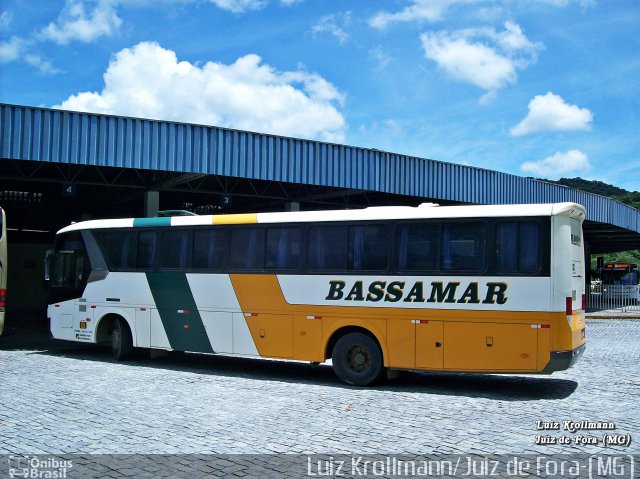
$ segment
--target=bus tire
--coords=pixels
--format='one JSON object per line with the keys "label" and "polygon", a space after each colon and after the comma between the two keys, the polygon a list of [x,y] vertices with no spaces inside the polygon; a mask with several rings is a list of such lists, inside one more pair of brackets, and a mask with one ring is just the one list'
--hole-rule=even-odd
{"label": "bus tire", "polygon": [[111,332],[111,341],[112,353],[115,360],[122,361],[130,358],[133,352],[133,344],[131,332],[125,320],[121,318],[115,318]]}
{"label": "bus tire", "polygon": [[336,343],[333,349],[332,356],[332,361],[334,370],[339,379],[348,384],[358,386],[366,386],[371,384],[379,378],[384,370],[381,350],[376,342],[369,336],[363,333],[353,332],[342,336]]}

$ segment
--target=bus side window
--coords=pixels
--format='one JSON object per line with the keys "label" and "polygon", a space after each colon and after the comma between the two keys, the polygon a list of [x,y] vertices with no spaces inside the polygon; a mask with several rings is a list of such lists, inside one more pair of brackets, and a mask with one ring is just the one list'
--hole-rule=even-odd
{"label": "bus side window", "polygon": [[156,239],[157,235],[155,231],[141,231],[138,236],[137,259],[137,267],[141,269],[148,269],[152,268],[155,262],[156,249],[157,243]]}
{"label": "bus side window", "polygon": [[496,266],[497,272],[509,274],[528,273],[537,273],[540,269],[540,227],[537,222],[529,221],[522,222],[501,222],[496,225]]}
{"label": "bus side window", "polygon": [[503,273],[518,273],[518,256],[517,223],[513,222],[506,222],[504,223],[499,223],[496,228],[496,267],[498,272]]}
{"label": "bus side window", "polygon": [[270,228],[267,230],[265,268],[272,270],[296,270],[300,268],[301,246],[301,229],[294,227],[284,227],[280,228]]}
{"label": "bus side window", "polygon": [[106,257],[111,270],[118,271],[135,269],[136,261],[136,232],[131,230],[105,230],[98,233],[96,237],[98,243]]}
{"label": "bus side window", "polygon": [[162,232],[159,258],[158,263],[161,268],[174,269],[183,269],[188,268],[190,257],[191,231],[184,229],[178,229],[176,230],[170,229]]}
{"label": "bus side window", "polygon": [[248,227],[250,228],[236,228],[231,231],[231,236],[229,262],[229,269],[237,271],[248,271],[259,270],[263,268],[264,260],[264,240],[265,232],[264,228]]}
{"label": "bus side window", "polygon": [[192,261],[192,268],[195,270],[221,271],[225,254],[225,230],[215,229],[195,229],[193,238]]}
{"label": "bus side window", "polygon": [[437,269],[440,246],[439,241],[439,226],[433,224],[411,223],[399,225],[397,236],[398,254],[398,270],[403,271],[413,272],[420,271],[431,271]]}
{"label": "bus side window", "polygon": [[475,222],[469,223],[452,223],[443,225],[442,246],[442,268],[446,270],[475,271],[480,271],[484,269],[486,264],[486,228],[483,223]]}
{"label": "bus side window", "polygon": [[309,228],[309,243],[307,251],[307,257],[309,268],[314,271],[344,271],[347,263],[347,227],[343,225],[324,225]]}
{"label": "bus side window", "polygon": [[387,225],[364,225],[362,226],[351,226],[349,229],[349,237],[348,262],[349,270],[360,271],[376,271],[385,270],[387,266],[389,235],[389,231]]}
{"label": "bus side window", "polygon": [[540,267],[540,228],[538,223],[534,222],[521,222],[519,225],[519,231],[518,244],[519,248],[518,263],[519,272],[524,273],[534,273],[539,271]]}

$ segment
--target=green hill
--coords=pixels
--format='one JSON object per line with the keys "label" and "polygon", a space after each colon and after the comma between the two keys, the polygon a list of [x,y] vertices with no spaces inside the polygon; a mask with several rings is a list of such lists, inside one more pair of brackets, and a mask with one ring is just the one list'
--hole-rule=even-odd
{"label": "green hill", "polygon": [[559,180],[542,180],[550,183],[554,183],[611,198],[640,210],[640,191],[633,192],[599,181],[586,180],[578,177],[579,178],[562,178]]}
{"label": "green hill", "polygon": [[552,180],[543,180],[549,182],[558,184],[584,191],[609,197],[622,196],[629,194],[630,192],[624,189],[599,181],[586,180],[578,177],[579,178],[562,178],[556,181]]}

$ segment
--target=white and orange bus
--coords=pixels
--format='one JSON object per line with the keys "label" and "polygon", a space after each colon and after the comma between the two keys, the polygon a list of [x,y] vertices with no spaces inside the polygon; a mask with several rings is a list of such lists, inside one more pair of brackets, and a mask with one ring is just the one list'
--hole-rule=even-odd
{"label": "white and orange bus", "polygon": [[4,328],[6,301],[7,275],[7,242],[6,219],[6,215],[3,209],[0,206],[0,334],[2,334]]}
{"label": "white and orange bus", "polygon": [[387,370],[412,370],[511,373],[548,373],[569,368],[585,350],[585,287],[582,230],[585,208],[573,203],[527,205],[380,207],[352,210],[167,217],[84,221],[59,230],[50,263],[53,302],[48,308],[52,335],[59,339],[111,345],[115,358],[125,359],[135,347],[322,362],[330,359],[338,378],[352,385],[369,385]]}

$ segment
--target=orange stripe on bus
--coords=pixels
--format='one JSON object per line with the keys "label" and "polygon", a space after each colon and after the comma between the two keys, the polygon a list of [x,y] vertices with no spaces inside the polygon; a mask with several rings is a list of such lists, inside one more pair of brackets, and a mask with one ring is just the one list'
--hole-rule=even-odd
{"label": "orange stripe on bus", "polygon": [[249,214],[240,214],[218,215],[214,215],[212,220],[213,224],[217,225],[230,224],[257,224],[257,213],[251,213]]}

